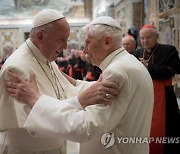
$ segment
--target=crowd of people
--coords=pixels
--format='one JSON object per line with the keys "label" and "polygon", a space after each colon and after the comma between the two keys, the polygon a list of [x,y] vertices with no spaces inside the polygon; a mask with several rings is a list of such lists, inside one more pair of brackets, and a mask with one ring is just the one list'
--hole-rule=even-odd
{"label": "crowd of people", "polygon": [[[93,66],[90,61],[88,57],[82,52],[84,51],[80,49],[76,49],[72,48],[71,50],[70,48],[70,54],[67,56],[61,56],[63,55],[58,56],[55,62],[56,62],[59,68],[59,70],[74,78],[75,79],[83,80],[88,81],[94,81],[98,80],[99,77],[102,72],[100,68],[96,66]],[[0,69],[9,56],[5,55],[7,56],[0,57]]]}
{"label": "crowd of people", "polygon": [[57,58],[56,62],[59,67],[59,69],[68,75],[74,78],[75,79],[90,81],[94,81],[98,80],[99,77],[102,72],[100,68],[96,66],[93,66],[90,61],[86,54],[84,54],[83,50],[75,49],[74,48],[70,50],[70,54],[69,55],[64,57],[62,56]]}

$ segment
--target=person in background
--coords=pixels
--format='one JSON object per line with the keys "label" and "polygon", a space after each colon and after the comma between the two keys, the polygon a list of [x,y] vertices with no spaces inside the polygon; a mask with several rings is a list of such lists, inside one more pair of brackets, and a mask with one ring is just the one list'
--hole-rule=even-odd
{"label": "person in background", "polygon": [[83,78],[83,74],[85,63],[86,62],[81,59],[81,52],[83,51],[76,49],[74,49],[73,52],[72,59],[69,59],[69,64],[71,65],[72,69],[72,76],[75,80],[76,79],[82,80]]}
{"label": "person in background", "polygon": [[59,68],[59,70],[67,74],[68,74],[69,69],[68,71],[68,69],[69,63],[67,59],[65,58],[67,57],[57,57],[56,62]]}
{"label": "person in background", "polygon": [[[138,59],[142,62],[149,72],[153,81],[154,89],[154,93],[155,97],[154,102],[153,116],[151,130],[151,137],[167,137],[171,138],[180,137],[180,116],[177,102],[175,94],[173,89],[172,82],[172,77],[176,74],[180,74],[180,60],[178,54],[178,52],[174,46],[166,44],[160,44],[158,41],[158,33],[156,28],[152,24],[147,24],[142,27],[140,31],[140,39],[142,48],[137,50],[134,54]],[[150,145],[150,154],[180,154],[180,142],[172,144],[173,143],[158,144],[153,141]]]}
{"label": "person in background", "polygon": [[[55,61],[62,50],[67,48],[67,42],[70,32],[69,24],[67,22],[64,16],[56,10],[48,9],[44,9],[35,16],[29,38],[15,51],[8,58],[3,65],[0,76],[0,130],[3,133],[0,133],[0,154],[5,154],[66,154],[66,141],[63,137],[55,138],[50,137],[45,134],[37,137],[32,136],[33,132],[27,129],[23,128],[23,126],[31,110],[30,106],[21,102],[20,100],[12,98],[5,89],[4,80],[8,78],[7,71],[15,72],[23,78],[28,79],[32,71],[36,74],[36,80],[41,94],[45,94],[57,99],[60,105],[64,106],[68,106],[77,110],[75,104],[77,97],[79,93],[76,87],[69,82],[60,71]],[[117,85],[109,81],[104,81],[100,82],[98,81],[83,93],[81,93],[81,98],[79,98],[80,102],[83,107],[92,103],[104,103],[106,104],[111,102],[113,98],[113,92],[117,93],[118,89]],[[111,96],[111,99],[104,97],[107,93]],[[49,124],[44,121],[40,121],[38,122],[47,125]],[[68,130],[72,129],[70,125],[67,129]],[[81,101],[82,97],[86,101]],[[74,122],[72,116],[71,122]],[[32,96],[35,100],[36,97]],[[26,91],[28,94],[30,91]],[[53,104],[49,105],[53,107]]]}
{"label": "person in background", "polygon": [[[78,109],[68,104],[64,105],[61,105],[58,100],[48,96],[42,95],[38,92],[36,85],[34,82],[25,81],[19,78],[15,74],[15,81],[18,80],[17,84],[8,80],[6,83],[7,89],[12,96],[30,105],[32,109],[25,123],[24,128],[35,132],[36,134],[41,133],[56,137],[63,137],[78,142],[84,142],[80,144],[80,153],[83,154],[140,154],[149,154],[149,143],[130,143],[126,144],[122,143],[114,142],[116,137],[139,137],[137,138],[149,137],[151,124],[154,98],[153,95],[153,86],[151,78],[147,70],[135,57],[130,54],[121,46],[120,42],[122,38],[122,33],[118,22],[114,19],[108,16],[104,16],[93,19],[84,29],[85,33],[85,48],[84,53],[88,55],[92,64],[98,66],[102,71],[102,75],[103,80],[107,79],[119,84],[119,91],[117,96],[111,105],[92,105],[85,108],[84,109],[80,107]],[[75,80],[71,78],[70,81],[80,89],[83,90],[88,86],[89,82],[85,81]],[[28,94],[23,92],[28,89]],[[110,138],[112,142],[107,142]],[[80,94],[77,99],[82,97]],[[104,97],[110,97],[108,94]]]}
{"label": "person in background", "polygon": [[86,63],[85,68],[83,73],[84,77],[83,80],[88,81],[97,81],[99,79],[100,75],[102,72],[100,68],[96,66],[93,66],[90,61],[89,56],[88,58],[87,54],[83,53],[82,55],[81,53],[81,57],[85,62],[86,60]]}
{"label": "person in background", "polygon": [[138,28],[133,24],[131,28],[129,28],[127,34],[133,36],[135,40],[136,44],[136,49],[138,45],[138,40],[139,32]]}
{"label": "person in background", "polygon": [[133,54],[136,49],[136,42],[133,36],[129,35],[126,35],[126,36],[122,38],[122,42],[121,42],[123,47],[127,50],[125,51],[127,51],[131,54]]}

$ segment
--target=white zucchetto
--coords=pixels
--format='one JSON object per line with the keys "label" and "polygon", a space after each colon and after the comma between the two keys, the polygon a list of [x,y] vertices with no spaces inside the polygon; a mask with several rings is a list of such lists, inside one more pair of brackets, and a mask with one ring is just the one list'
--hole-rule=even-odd
{"label": "white zucchetto", "polygon": [[58,10],[49,9],[45,9],[41,11],[34,17],[32,25],[32,28],[38,27],[49,23],[59,19],[64,18],[64,15],[57,11]]}
{"label": "white zucchetto", "polygon": [[85,26],[85,28],[90,26],[91,25],[107,25],[113,27],[117,27],[115,28],[121,29],[120,25],[117,20],[116,20],[109,16],[100,16],[102,17],[98,17],[94,19],[88,24]]}

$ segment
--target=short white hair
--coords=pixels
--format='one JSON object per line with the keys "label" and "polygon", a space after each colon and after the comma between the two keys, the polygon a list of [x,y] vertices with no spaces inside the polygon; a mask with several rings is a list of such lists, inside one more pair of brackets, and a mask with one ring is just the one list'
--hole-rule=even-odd
{"label": "short white hair", "polygon": [[90,25],[83,28],[85,29],[83,29],[86,34],[87,32],[94,36],[98,39],[100,39],[104,36],[107,35],[111,35],[114,41],[117,45],[121,42],[122,36],[122,34],[121,29],[114,27],[106,25],[100,24],[101,25],[95,24],[97,25]]}
{"label": "short white hair", "polygon": [[88,24],[83,28],[83,29],[85,33],[88,32],[92,35],[96,37],[96,39],[98,39],[102,38],[102,36],[108,35],[112,36],[113,39],[117,46],[118,44],[119,46],[119,42],[120,43],[122,38],[122,34],[120,25],[118,21],[109,16],[101,16],[99,17],[98,17],[94,19]]}

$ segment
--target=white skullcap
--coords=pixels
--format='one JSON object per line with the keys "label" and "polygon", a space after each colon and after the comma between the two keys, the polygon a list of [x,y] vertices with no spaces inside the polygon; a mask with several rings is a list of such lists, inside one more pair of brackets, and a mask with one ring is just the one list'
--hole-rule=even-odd
{"label": "white skullcap", "polygon": [[96,18],[92,20],[89,24],[86,25],[85,28],[90,26],[91,25],[107,25],[113,27],[117,27],[115,28],[121,29],[120,24],[117,22],[119,21],[117,21],[111,17],[109,16],[102,16],[97,18]]}
{"label": "white skullcap", "polygon": [[64,15],[63,15],[59,12],[57,10],[49,9],[45,9],[41,11],[35,16],[35,17],[32,24],[32,28],[38,27],[49,23],[59,19],[64,18]]}

